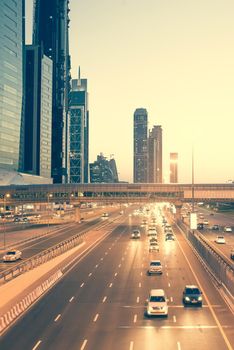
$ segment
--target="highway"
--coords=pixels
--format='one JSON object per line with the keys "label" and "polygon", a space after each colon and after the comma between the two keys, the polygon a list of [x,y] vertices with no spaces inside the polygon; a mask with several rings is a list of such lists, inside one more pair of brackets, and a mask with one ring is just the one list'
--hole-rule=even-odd
{"label": "highway", "polygon": [[[61,281],[55,286],[22,317],[17,322],[7,333],[0,338],[0,350],[12,349],[17,350],[62,350],[66,349],[75,350],[156,350],[205,350],[210,349],[215,350],[234,349],[234,316],[217,291],[206,272],[192,251],[179,229],[175,229],[176,241],[165,241],[163,232],[159,236],[160,253],[148,253],[148,239],[144,228],[140,227],[141,219],[132,217],[132,226],[129,228],[129,218],[121,218],[116,226],[105,239],[88,254],[81,257],[67,273]],[[145,304],[149,291],[155,288],[163,288],[168,296],[169,312],[168,318],[149,318],[145,316]],[[196,284],[203,290],[203,307],[183,307],[182,302],[182,292],[185,284]],[[147,271],[151,258],[159,258],[163,265],[163,274],[158,276],[148,276]],[[140,240],[131,240],[130,235],[133,225],[140,228],[142,234]]]}

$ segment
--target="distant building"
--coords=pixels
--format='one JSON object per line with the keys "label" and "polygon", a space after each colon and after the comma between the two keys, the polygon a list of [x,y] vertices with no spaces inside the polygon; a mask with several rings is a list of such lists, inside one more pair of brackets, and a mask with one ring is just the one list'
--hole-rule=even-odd
{"label": "distant building", "polygon": [[70,88],[70,64],[69,47],[68,32],[69,20],[68,16],[69,10],[69,0],[34,0],[34,7],[33,40],[33,44],[41,46],[45,55],[53,60],[53,65],[52,120],[52,176],[55,183],[63,183],[68,182],[69,172],[69,164],[68,160],[69,150],[69,120],[68,99]]}
{"label": "distant building", "polygon": [[170,183],[178,183],[178,153],[170,153]]}
{"label": "distant building", "polygon": [[26,45],[25,86],[25,114],[24,137],[24,172],[49,178],[51,178],[51,143],[52,121],[52,60],[43,54],[40,46],[36,45]]}
{"label": "distant building", "polygon": [[148,182],[151,183],[162,183],[162,130],[161,126],[154,126],[152,130],[149,132],[148,145]]}
{"label": "distant building", "polygon": [[134,143],[133,147],[134,151],[134,160],[133,183],[148,183],[148,115],[147,110],[143,108],[135,109],[134,116]]}
{"label": "distant building", "polygon": [[89,151],[89,121],[88,100],[87,83],[87,79],[80,79],[80,70],[79,68],[78,79],[72,79],[72,88],[70,94],[70,101],[69,105],[70,111],[70,151],[69,155],[70,169],[70,183],[88,183],[89,177],[88,159]]}
{"label": "distant building", "polygon": [[25,32],[24,26],[25,10],[25,0],[18,0],[16,1],[0,1],[1,6],[0,17],[1,30],[0,31],[0,168],[10,170],[18,170],[19,166],[21,134],[21,127],[23,112],[23,56]]}
{"label": "distant building", "polygon": [[101,154],[97,156],[97,160],[90,164],[90,182],[93,183],[115,183],[119,182],[117,168],[115,160],[112,158],[109,160]]}

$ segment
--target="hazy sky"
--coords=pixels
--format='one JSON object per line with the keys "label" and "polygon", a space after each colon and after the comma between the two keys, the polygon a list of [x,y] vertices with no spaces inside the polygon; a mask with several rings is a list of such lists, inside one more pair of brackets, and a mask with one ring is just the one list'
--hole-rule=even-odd
{"label": "hazy sky", "polygon": [[[107,156],[114,154],[121,180],[132,181],[133,161],[133,114],[135,109],[143,107],[148,110],[150,126],[163,125],[164,175],[168,178],[169,152],[179,152],[179,182],[191,182],[191,156],[193,144],[195,163],[195,182],[224,182],[234,178],[234,7],[234,0],[70,0],[70,48],[72,67],[72,77],[76,78],[78,68],[80,64],[82,77],[88,79],[90,120],[90,161],[93,161],[98,153],[102,152]],[[30,22],[28,21],[28,35],[30,32]],[[28,5],[33,0],[27,0]]]}

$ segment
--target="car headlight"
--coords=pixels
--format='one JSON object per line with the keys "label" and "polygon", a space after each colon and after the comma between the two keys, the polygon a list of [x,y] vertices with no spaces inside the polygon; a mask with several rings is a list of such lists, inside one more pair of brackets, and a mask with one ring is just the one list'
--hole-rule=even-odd
{"label": "car headlight", "polygon": [[185,298],[186,301],[190,301],[190,299],[187,295]]}
{"label": "car headlight", "polygon": [[198,299],[198,301],[202,301],[202,296],[199,296]]}

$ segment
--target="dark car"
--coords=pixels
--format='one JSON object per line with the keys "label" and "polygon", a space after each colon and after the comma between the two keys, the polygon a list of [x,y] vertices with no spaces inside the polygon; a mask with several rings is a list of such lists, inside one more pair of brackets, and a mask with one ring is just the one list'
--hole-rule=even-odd
{"label": "dark car", "polygon": [[198,223],[197,225],[197,229],[200,230],[204,229],[204,224],[202,223]]}
{"label": "dark car", "polygon": [[202,293],[199,288],[195,285],[186,285],[183,292],[183,301],[184,305],[195,305],[202,306]]}
{"label": "dark car", "polygon": [[173,233],[167,233],[165,236],[165,241],[172,240],[173,240],[174,242],[175,238]]}
{"label": "dark car", "polygon": [[234,259],[234,249],[232,249],[230,253],[230,257],[233,261]]}
{"label": "dark car", "polygon": [[219,230],[219,225],[216,224],[212,226],[212,230],[216,231]]}

